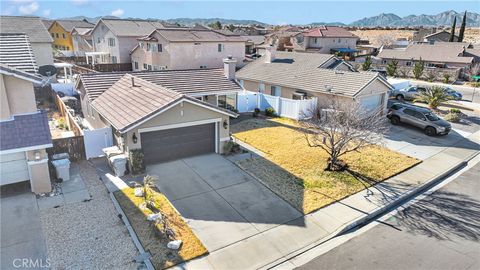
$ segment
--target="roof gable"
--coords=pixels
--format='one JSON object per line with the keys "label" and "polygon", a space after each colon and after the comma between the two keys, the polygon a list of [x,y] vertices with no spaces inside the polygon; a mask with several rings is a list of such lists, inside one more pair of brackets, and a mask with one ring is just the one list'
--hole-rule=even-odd
{"label": "roof gable", "polygon": [[52,26],[56,23],[61,27],[67,32],[71,33],[72,32],[74,28],[78,27],[79,28],[93,28],[94,26],[95,25],[84,20],[55,20],[53,24],[51,24],[48,30],[50,30]]}

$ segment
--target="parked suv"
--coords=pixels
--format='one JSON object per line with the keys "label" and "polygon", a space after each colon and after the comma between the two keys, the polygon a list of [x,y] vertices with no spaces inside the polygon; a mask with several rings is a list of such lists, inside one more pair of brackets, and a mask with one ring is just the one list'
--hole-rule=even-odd
{"label": "parked suv", "polygon": [[387,115],[393,125],[397,125],[401,123],[405,123],[419,128],[424,130],[425,134],[429,136],[440,135],[447,135],[451,131],[451,127],[450,123],[440,118],[436,115],[430,110],[422,107],[398,103],[394,103],[390,108]]}

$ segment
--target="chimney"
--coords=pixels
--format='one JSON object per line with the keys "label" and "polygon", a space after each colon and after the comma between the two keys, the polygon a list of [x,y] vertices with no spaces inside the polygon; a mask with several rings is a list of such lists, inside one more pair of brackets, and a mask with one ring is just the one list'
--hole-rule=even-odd
{"label": "chimney", "polygon": [[265,56],[265,63],[271,63],[275,60],[276,48],[274,46],[270,45],[265,48],[266,52],[264,58]]}
{"label": "chimney", "polygon": [[237,60],[231,57],[233,56],[229,55],[228,57],[223,59],[224,67],[224,73],[225,77],[229,80],[235,80],[236,64]]}

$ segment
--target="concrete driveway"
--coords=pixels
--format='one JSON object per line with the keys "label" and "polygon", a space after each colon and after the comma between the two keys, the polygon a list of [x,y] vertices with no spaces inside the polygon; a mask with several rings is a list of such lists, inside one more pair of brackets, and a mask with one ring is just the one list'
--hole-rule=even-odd
{"label": "concrete driveway", "polygon": [[397,126],[390,125],[390,132],[384,136],[385,146],[390,149],[419,159],[424,160],[442,151],[451,146],[465,137],[469,137],[472,133],[453,128],[449,134],[445,136],[428,136],[423,133],[423,130],[407,125],[402,124]]}
{"label": "concrete driveway", "polygon": [[[300,217],[303,215],[256,180],[222,156],[215,154],[210,154],[159,164],[147,166],[147,173],[158,177],[156,185],[167,197],[181,214],[210,252],[216,250]],[[302,226],[301,222],[294,225]]]}
{"label": "concrete driveway", "polygon": [[0,269],[23,269],[21,260],[26,260],[25,268],[34,269],[38,269],[48,267],[46,244],[39,215],[36,199],[34,194],[30,192],[0,198],[1,217],[0,221],[1,235],[1,265]]}

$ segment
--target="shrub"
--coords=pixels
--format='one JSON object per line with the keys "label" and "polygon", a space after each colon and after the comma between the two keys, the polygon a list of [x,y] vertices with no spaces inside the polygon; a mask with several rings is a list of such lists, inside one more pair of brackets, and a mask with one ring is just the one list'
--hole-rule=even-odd
{"label": "shrub", "polygon": [[460,109],[455,108],[451,108],[449,112],[455,114],[461,114],[462,113]]}
{"label": "shrub", "polygon": [[420,57],[420,60],[415,62],[414,66],[412,71],[415,79],[420,79],[420,78],[423,74],[425,67],[425,63]]}
{"label": "shrub", "polygon": [[232,141],[228,141],[224,144],[223,149],[223,153],[227,155],[230,154],[236,153],[240,151],[240,145]]}
{"label": "shrub", "polygon": [[253,113],[252,114],[253,117],[257,117],[260,113],[260,109],[259,108],[255,108]]}
{"label": "shrub", "polygon": [[144,155],[141,149],[134,149],[129,151],[129,158],[131,166],[132,172],[134,174],[139,174],[143,173],[145,168],[144,163]]}
{"label": "shrub", "polygon": [[437,76],[437,74],[435,70],[430,70],[427,74],[427,81],[432,82],[436,80]]}
{"label": "shrub", "polygon": [[271,117],[272,117],[276,116],[276,112],[275,112],[274,108],[270,107],[268,108],[266,108],[265,111],[265,115]]}
{"label": "shrub", "polygon": [[399,62],[395,59],[394,59],[388,63],[386,68],[387,74],[388,76],[392,76],[392,77],[397,75],[398,63]]}
{"label": "shrub", "polygon": [[435,109],[443,102],[447,101],[451,99],[451,97],[447,95],[447,94],[443,88],[438,86],[433,86],[428,88],[424,91],[419,92],[417,98],[413,101],[418,102],[423,102],[428,104],[430,108]]}
{"label": "shrub", "polygon": [[443,82],[447,84],[449,83],[450,79],[450,74],[446,73],[444,73],[443,76]]}
{"label": "shrub", "polygon": [[461,118],[461,114],[457,113],[451,113],[451,112],[447,114],[444,118],[446,120],[450,122],[459,122]]}

